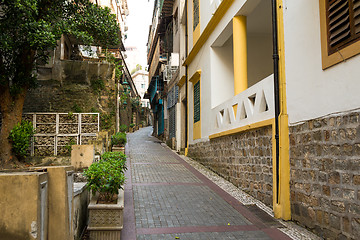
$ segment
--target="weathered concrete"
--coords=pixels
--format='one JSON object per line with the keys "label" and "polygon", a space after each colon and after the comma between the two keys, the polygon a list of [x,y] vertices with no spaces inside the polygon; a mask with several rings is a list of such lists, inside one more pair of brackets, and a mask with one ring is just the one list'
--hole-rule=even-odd
{"label": "weathered concrete", "polygon": [[48,182],[48,174],[43,172],[42,173],[36,172],[16,172],[12,173],[0,173],[0,207],[1,211],[0,218],[0,240],[45,240],[47,235],[48,197],[47,198]]}
{"label": "weathered concrete", "polygon": [[74,188],[73,209],[73,232],[74,240],[80,239],[81,235],[83,231],[86,226],[88,218],[88,212],[89,196],[89,192],[86,187],[86,183],[82,183],[74,183]]}
{"label": "weathered concrete", "polygon": [[60,239],[67,240],[72,240],[72,221],[73,211],[72,207],[73,197],[73,176],[72,176],[74,168],[73,166],[46,166],[48,167],[33,168],[33,170],[40,171],[46,171],[48,174],[48,196],[49,202],[48,207],[49,211],[48,224],[48,240],[56,240]]}
{"label": "weathered concrete", "polygon": [[95,154],[94,149],[94,145],[72,145],[71,158],[71,165],[74,166],[76,170],[77,170],[89,167],[93,162],[95,157],[94,154]]}

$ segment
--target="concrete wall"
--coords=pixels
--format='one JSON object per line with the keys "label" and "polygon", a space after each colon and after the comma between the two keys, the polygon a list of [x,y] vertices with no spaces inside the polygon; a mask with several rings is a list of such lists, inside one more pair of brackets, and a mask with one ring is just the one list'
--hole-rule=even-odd
{"label": "concrete wall", "polygon": [[29,240],[38,239],[45,240],[47,235],[47,215],[48,199],[47,195],[48,183],[48,173],[31,173],[19,172],[17,173],[0,173],[0,207],[1,211],[0,218],[0,239],[5,240]]}
{"label": "concrete wall", "polygon": [[212,170],[231,182],[236,186],[258,199],[262,201],[270,207],[272,204],[272,145],[271,141],[272,135],[272,127],[266,127],[214,139],[196,144],[189,145],[189,156]]}
{"label": "concrete wall", "polygon": [[74,183],[74,187],[73,212],[73,234],[74,240],[76,240],[80,239],[81,235],[83,232],[86,226],[88,219],[88,212],[89,196],[89,192],[86,187],[86,183]]}
{"label": "concrete wall", "polygon": [[58,240],[59,239],[68,240],[72,239],[72,216],[73,214],[72,210],[73,192],[73,183],[72,176],[74,168],[71,166],[49,166],[41,168],[35,168],[32,170],[39,171],[46,171],[48,174],[48,195],[49,203],[48,207],[49,211],[48,224],[48,239]]}
{"label": "concrete wall", "polygon": [[360,85],[358,79],[360,72],[360,55],[355,56],[325,70],[322,70],[320,30],[319,1],[307,0],[301,1],[284,1],[285,52],[286,67],[285,65],[286,76],[287,104],[290,124],[323,116],[332,113],[341,112],[357,108],[359,107],[360,97]]}

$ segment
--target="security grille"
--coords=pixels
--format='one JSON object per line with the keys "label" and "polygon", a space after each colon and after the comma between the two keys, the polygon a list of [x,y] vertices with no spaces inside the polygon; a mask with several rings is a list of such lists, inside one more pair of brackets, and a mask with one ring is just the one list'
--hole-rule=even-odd
{"label": "security grille", "polygon": [[200,81],[198,81],[194,86],[194,123],[200,121]]}

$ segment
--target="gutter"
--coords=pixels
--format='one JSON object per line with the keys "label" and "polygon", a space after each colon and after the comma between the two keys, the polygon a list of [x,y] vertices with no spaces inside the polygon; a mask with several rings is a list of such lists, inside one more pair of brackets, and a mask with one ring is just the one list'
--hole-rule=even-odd
{"label": "gutter", "polygon": [[276,203],[279,203],[279,187],[280,183],[279,174],[280,170],[279,165],[279,153],[280,149],[279,136],[279,126],[280,104],[279,81],[279,60],[278,39],[277,16],[277,4],[276,0],[272,0],[272,21],[273,53],[274,87],[274,92],[275,114],[275,140],[276,144],[275,148],[275,152],[276,170],[275,168],[276,176]]}
{"label": "gutter", "polygon": [[[185,65],[185,83],[186,93],[185,97],[186,99],[185,118],[185,156],[187,156],[188,152],[188,65]],[[189,1],[185,0],[185,39],[186,37],[185,44],[185,59],[187,59],[188,55],[188,12],[187,10],[188,6],[188,2]]]}

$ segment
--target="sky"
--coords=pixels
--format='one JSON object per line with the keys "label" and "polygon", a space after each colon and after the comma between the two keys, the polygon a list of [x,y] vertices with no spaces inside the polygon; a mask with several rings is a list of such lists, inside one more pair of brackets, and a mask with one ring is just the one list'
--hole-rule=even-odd
{"label": "sky", "polygon": [[147,47],[146,47],[149,30],[149,26],[151,25],[151,22],[153,11],[154,0],[128,0],[129,15],[127,17],[127,23],[128,27],[127,38],[125,41],[125,47],[135,46],[139,50],[139,54],[138,59],[140,64],[144,67],[147,65],[146,58],[146,53]]}

